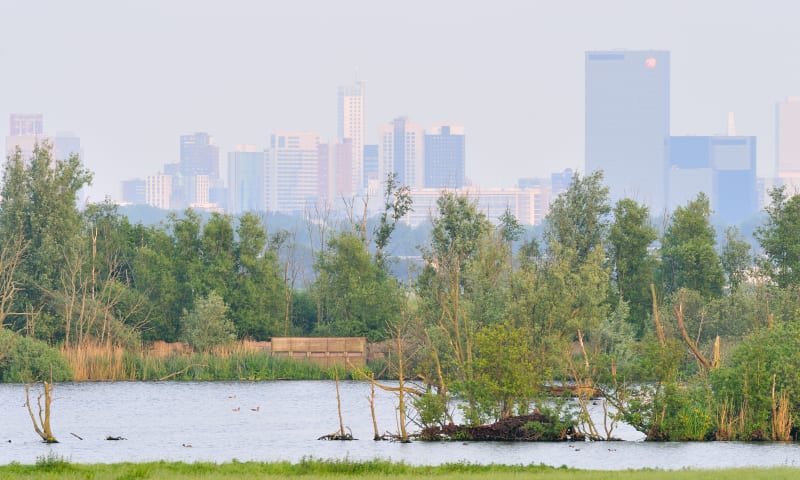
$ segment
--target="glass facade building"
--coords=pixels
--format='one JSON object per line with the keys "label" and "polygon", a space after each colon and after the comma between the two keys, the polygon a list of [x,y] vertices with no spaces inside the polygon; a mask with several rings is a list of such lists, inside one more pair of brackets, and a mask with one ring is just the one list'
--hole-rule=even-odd
{"label": "glass facade building", "polygon": [[465,136],[462,129],[448,125],[435,127],[433,133],[424,135],[424,188],[463,188],[465,181]]}
{"label": "glass facade building", "polygon": [[657,214],[664,209],[665,167],[665,149],[670,129],[670,56],[668,51],[621,51],[590,51],[585,53],[585,165],[587,174],[602,169],[613,202],[621,198],[629,197],[650,207],[651,213]]}
{"label": "glass facade building", "polygon": [[756,137],[750,136],[674,136],[669,139],[666,155],[668,165],[667,182],[667,207],[671,210],[692,200],[702,191],[708,196],[716,219],[724,225],[737,225],[758,213],[758,196],[756,170]]}

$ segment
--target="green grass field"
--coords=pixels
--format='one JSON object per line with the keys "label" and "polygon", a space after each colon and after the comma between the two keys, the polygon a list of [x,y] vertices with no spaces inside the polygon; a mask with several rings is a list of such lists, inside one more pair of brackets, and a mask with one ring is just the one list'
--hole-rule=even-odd
{"label": "green grass field", "polygon": [[794,479],[800,477],[800,469],[782,468],[755,469],[658,471],[654,470],[622,471],[586,471],[538,466],[485,466],[457,464],[434,467],[418,467],[382,461],[362,462],[345,462],[305,461],[297,464],[285,463],[257,463],[253,462],[216,464],[206,463],[171,463],[167,462],[82,465],[69,463],[57,458],[43,458],[34,465],[13,465],[0,466],[0,479],[91,479],[95,480],[112,479],[258,479],[263,478],[282,479],[297,478],[308,479],[325,478],[345,479],[349,478],[368,479],[416,479],[424,476],[444,480],[491,478],[501,480],[544,479],[548,480],[565,479],[591,480],[610,479],[688,479]]}

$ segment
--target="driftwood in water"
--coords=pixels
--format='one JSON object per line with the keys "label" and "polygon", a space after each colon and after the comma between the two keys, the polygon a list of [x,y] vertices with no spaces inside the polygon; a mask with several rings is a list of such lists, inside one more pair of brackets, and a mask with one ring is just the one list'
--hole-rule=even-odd
{"label": "driftwood in water", "polygon": [[339,431],[319,437],[318,440],[343,440],[341,441],[357,440],[352,436],[352,431],[347,427],[348,432],[344,432],[344,430]]}
{"label": "driftwood in water", "polygon": [[568,428],[560,432],[550,432],[551,428],[529,428],[530,424],[549,425],[553,421],[537,412],[529,415],[507,417],[491,424],[476,426],[455,425],[451,424],[444,427],[435,426],[424,429],[419,435],[421,439],[432,440],[448,439],[453,440],[488,441],[583,441],[586,437],[572,428]]}

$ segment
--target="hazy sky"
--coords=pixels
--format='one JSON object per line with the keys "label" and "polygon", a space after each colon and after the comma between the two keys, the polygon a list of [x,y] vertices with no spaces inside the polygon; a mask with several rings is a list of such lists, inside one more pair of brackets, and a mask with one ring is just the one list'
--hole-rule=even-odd
{"label": "hazy sky", "polygon": [[240,143],[264,147],[273,130],[310,130],[332,140],[336,133],[336,88],[357,78],[367,81],[367,142],[376,142],[378,126],[401,114],[427,128],[438,121],[463,123],[467,134],[467,177],[484,186],[513,186],[521,176],[542,176],[569,167],[583,169],[584,51],[599,49],[662,49],[671,51],[672,135],[724,133],[729,110],[735,112],[738,134],[758,136],[759,175],[772,175],[774,159],[774,105],[780,98],[800,94],[800,2],[791,1],[603,0],[575,1],[330,1],[74,1],[0,0],[0,139],[7,134],[9,112],[42,112],[47,133],[69,130],[81,137],[86,165],[96,173],[93,200],[107,193],[119,199],[119,180],[152,174],[178,159],[178,136],[202,130],[216,136],[225,170],[227,152]]}

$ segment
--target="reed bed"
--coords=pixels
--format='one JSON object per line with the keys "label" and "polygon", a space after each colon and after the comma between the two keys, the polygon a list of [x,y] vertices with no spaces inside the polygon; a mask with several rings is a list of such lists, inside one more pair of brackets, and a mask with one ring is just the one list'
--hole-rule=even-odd
{"label": "reed bed", "polygon": [[[334,379],[335,367],[324,367],[307,361],[273,357],[255,342],[243,342],[215,348],[207,352],[194,352],[187,348],[154,348],[133,350],[111,345],[87,344],[62,348],[61,352],[73,368],[74,381],[126,381],[135,380],[152,381],[167,380],[190,381],[240,380],[247,381],[290,379]],[[340,373],[344,367],[338,367]]]}

